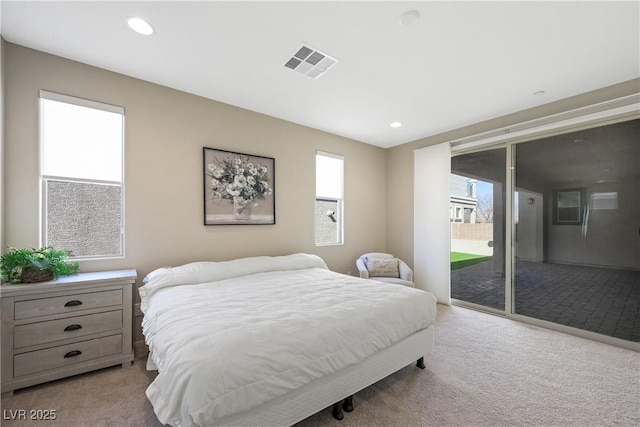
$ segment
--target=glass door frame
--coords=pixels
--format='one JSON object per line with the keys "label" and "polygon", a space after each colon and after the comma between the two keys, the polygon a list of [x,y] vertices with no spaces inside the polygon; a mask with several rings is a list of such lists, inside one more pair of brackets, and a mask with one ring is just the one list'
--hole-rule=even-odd
{"label": "glass door frame", "polygon": [[514,200],[516,192],[515,173],[515,161],[516,145],[523,142],[529,142],[551,136],[564,134],[580,130],[638,119],[640,118],[640,93],[530,121],[449,142],[451,157],[491,149],[506,148],[505,177],[506,181],[505,214],[505,312],[495,309],[459,300],[452,299],[452,304],[503,316],[510,319],[625,348],[640,352],[640,343],[628,341],[515,313],[515,243]]}
{"label": "glass door frame", "polygon": [[[506,201],[504,221],[503,225],[505,230],[504,245],[503,255],[505,256],[504,274],[505,290],[505,309],[503,310],[451,297],[451,304],[467,308],[481,311],[505,317],[510,313],[511,307],[508,302],[511,298],[510,286],[507,286],[511,279],[509,279],[513,268],[508,261],[512,253],[510,241],[512,231],[509,226],[509,221],[511,217],[509,210],[511,205],[509,194],[509,177],[505,171],[505,195],[504,200]],[[475,147],[470,150],[461,149],[461,150],[451,150],[451,158],[467,154],[477,153],[483,151],[489,151],[497,149],[506,149],[505,159],[506,157],[505,170],[509,170],[511,151],[511,147],[505,143],[495,144],[485,147]]]}

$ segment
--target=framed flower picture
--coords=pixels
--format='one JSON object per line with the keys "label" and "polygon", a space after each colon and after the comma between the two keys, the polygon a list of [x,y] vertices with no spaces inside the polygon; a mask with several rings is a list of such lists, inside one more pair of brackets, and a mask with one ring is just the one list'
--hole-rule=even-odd
{"label": "framed flower picture", "polygon": [[273,158],[203,147],[204,225],[220,225],[275,224],[275,159]]}

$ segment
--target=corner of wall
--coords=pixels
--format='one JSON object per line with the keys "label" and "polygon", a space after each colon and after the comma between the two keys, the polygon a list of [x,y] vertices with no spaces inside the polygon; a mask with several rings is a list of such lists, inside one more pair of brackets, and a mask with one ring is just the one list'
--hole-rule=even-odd
{"label": "corner of wall", "polygon": [[6,180],[4,176],[4,140],[5,142],[4,133],[4,86],[5,64],[4,58],[5,46],[5,41],[0,32],[0,254],[5,246],[4,237],[4,187]]}

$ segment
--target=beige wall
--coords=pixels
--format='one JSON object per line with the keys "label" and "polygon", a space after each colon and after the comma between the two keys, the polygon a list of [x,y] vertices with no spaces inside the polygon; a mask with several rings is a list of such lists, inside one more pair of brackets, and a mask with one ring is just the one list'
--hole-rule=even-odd
{"label": "beige wall", "polygon": [[[385,150],[203,98],[12,44],[6,42],[4,63],[6,120],[5,163],[6,203],[2,212],[6,227],[2,245],[25,247],[38,245],[38,91],[42,89],[125,107],[125,201],[126,255],[125,259],[82,262],[81,269],[87,271],[126,268],[137,268],[140,279],[154,268],[200,260],[222,260],[255,255],[278,255],[296,252],[314,253],[323,257],[331,269],[342,272],[355,272],[355,260],[361,253],[385,250],[386,211],[381,208],[386,198]],[[276,158],[276,225],[203,226],[202,150],[205,146]],[[344,246],[314,247],[315,153],[317,149],[343,155],[345,159],[345,242]],[[374,196],[363,189],[375,189]]]}
{"label": "beige wall", "polygon": [[[343,272],[354,271],[353,261],[363,252],[388,251],[413,264],[413,150],[536,118],[627,95],[638,91],[640,80],[635,80],[426,138],[385,150],[153,84],[11,44],[5,42],[3,67],[5,111],[5,202],[2,213],[5,230],[1,245],[29,246],[38,244],[38,89],[44,89],[122,106],[126,109],[126,258],[121,260],[85,262],[82,266],[86,271],[119,268],[137,268],[141,277],[156,267],[206,259],[222,260],[261,254],[281,254],[300,251],[315,253],[323,257],[332,269]],[[277,225],[272,226],[202,226],[201,146],[215,147],[276,158]],[[313,242],[314,154],[317,149],[345,155],[345,207],[346,229],[344,246],[315,247]],[[367,189],[375,189],[373,198]]]}
{"label": "beige wall", "polygon": [[640,90],[640,79],[636,79],[548,104],[454,130],[392,148],[387,150],[387,251],[393,253],[413,266],[414,236],[413,196],[414,192],[414,150],[425,147],[527,121],[636,93]]}
{"label": "beige wall", "polygon": [[4,171],[4,94],[4,74],[5,76],[3,65],[5,63],[4,59],[5,45],[4,39],[0,38],[0,248],[4,247],[4,217],[5,219],[4,210],[4,188],[5,184]]}

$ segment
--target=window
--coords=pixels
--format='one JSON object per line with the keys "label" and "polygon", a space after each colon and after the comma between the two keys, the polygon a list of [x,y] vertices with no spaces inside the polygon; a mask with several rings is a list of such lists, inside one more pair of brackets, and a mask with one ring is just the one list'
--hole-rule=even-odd
{"label": "window", "polygon": [[574,188],[576,189],[556,190],[553,191],[553,201],[554,205],[553,218],[553,225],[581,225],[583,222],[583,212],[585,197],[585,188]]}
{"label": "window", "polygon": [[591,195],[591,209],[596,210],[607,209],[609,210],[614,209],[618,209],[617,196],[617,192],[598,192]]}
{"label": "window", "polygon": [[72,258],[120,257],[124,255],[123,198],[123,163],[124,109],[118,107],[40,90],[41,171],[40,176],[42,211],[41,242],[45,245],[68,251]]}
{"label": "window", "polygon": [[316,157],[316,190],[315,223],[315,241],[316,245],[322,245],[343,244],[343,203],[344,159],[342,156],[321,152],[317,152]]}
{"label": "window", "polygon": [[462,208],[460,207],[456,207],[455,210],[455,222],[462,222]]}

